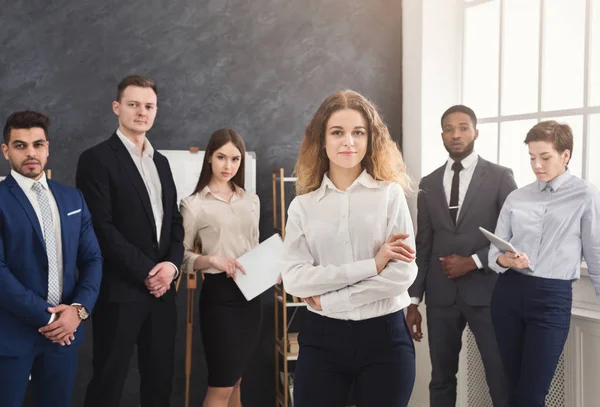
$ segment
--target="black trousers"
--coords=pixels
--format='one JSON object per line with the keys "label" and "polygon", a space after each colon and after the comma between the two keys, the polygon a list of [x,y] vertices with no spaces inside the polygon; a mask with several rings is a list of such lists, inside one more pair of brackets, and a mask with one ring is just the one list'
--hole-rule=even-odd
{"label": "black trousers", "polygon": [[455,305],[442,307],[427,306],[427,320],[429,345],[432,368],[432,374],[430,386],[430,407],[452,407],[456,405],[457,376],[459,361],[459,355],[462,345],[462,335],[467,323],[474,335],[481,356],[492,401],[495,407],[506,407],[508,403],[508,394],[499,351],[494,333],[489,306],[469,306],[458,297]]}
{"label": "black trousers", "polygon": [[566,280],[549,279],[525,275],[509,270],[499,276],[492,298],[492,318],[508,382],[510,397],[510,407],[543,407],[558,362],[566,341],[570,326],[572,299],[572,281]]}
{"label": "black trousers", "polygon": [[93,377],[87,389],[84,407],[119,407],[122,394],[129,368],[130,360],[136,345],[138,353],[138,365],[140,376],[140,399],[142,407],[169,407],[174,370],[174,358],[176,327],[176,306],[174,293],[169,293],[159,299],[152,299],[147,302],[122,303],[108,302],[98,302],[92,315],[93,329]]}
{"label": "black trousers", "polygon": [[357,407],[404,407],[408,405],[415,379],[415,355],[413,342],[407,327],[403,311],[399,311],[389,315],[361,321],[346,321],[324,317],[309,311],[299,336],[300,351],[295,371],[294,392],[294,407],[344,407],[353,382]]}

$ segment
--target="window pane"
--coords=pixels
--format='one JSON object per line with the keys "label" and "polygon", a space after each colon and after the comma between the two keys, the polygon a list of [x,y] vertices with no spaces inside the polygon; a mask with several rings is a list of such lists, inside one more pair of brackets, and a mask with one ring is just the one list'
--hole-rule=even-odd
{"label": "window pane", "polygon": [[590,105],[595,106],[600,106],[600,0],[592,0],[591,28],[592,32],[590,43],[590,89]]}
{"label": "window pane", "polygon": [[540,0],[505,0],[504,5],[502,71],[502,97],[501,106],[503,115],[529,113],[538,111],[538,80]]}
{"label": "window pane", "polygon": [[518,186],[521,187],[535,181],[535,176],[530,166],[530,162],[527,147],[523,142],[528,132],[537,122],[534,118],[533,120],[524,120],[500,123],[500,164],[512,169]]}
{"label": "window pane", "polygon": [[570,116],[566,117],[555,117],[543,120],[554,120],[560,123],[565,123],[569,125],[573,132],[573,137],[574,139],[572,156],[569,165],[570,172],[578,177],[582,177],[583,149],[583,116]]}
{"label": "window pane", "polygon": [[543,53],[542,76],[542,110],[547,111],[583,107],[583,91],[585,16],[585,0],[545,0],[544,5]]}
{"label": "window pane", "polygon": [[475,151],[483,158],[494,163],[498,162],[498,123],[487,123],[485,124],[480,124],[477,126],[479,133],[478,138],[475,143]]}
{"label": "window pane", "polygon": [[587,149],[588,153],[588,168],[587,179],[599,188],[600,188],[600,161],[598,158],[598,152],[600,152],[600,114],[595,114],[590,116],[588,138],[588,145]]}
{"label": "window pane", "polygon": [[498,116],[499,44],[499,2],[495,0],[490,2],[467,8],[465,12],[465,32],[463,78],[463,97],[464,103],[473,109],[479,117]]}

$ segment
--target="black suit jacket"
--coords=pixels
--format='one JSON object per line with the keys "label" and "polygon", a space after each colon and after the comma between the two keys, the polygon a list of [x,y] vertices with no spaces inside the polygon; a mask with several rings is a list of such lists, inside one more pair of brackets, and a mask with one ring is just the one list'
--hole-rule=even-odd
{"label": "black suit jacket", "polygon": [[[492,292],[498,275],[488,267],[488,258],[489,242],[478,229],[480,226],[492,232],[495,228],[500,211],[507,196],[517,187],[510,169],[494,164],[479,157],[472,179],[468,187],[456,224],[452,220],[443,186],[445,164],[421,180],[418,198],[418,227],[416,239],[418,274],[417,278],[409,290],[410,296],[422,298],[425,292],[427,306],[448,306],[455,303],[457,295],[466,303],[473,306],[486,306],[490,304]],[[476,253],[485,268],[473,271],[457,279],[451,280],[445,276],[439,259],[453,254],[467,257]]]}
{"label": "black suit jacket", "polygon": [[[178,211],[176,188],[167,159],[155,150],[153,158],[157,168],[162,187],[162,198],[164,214],[159,245],[156,233],[156,228],[149,196],[140,174],[127,149],[115,133],[107,140],[85,151],[80,157],[77,168],[76,181],[77,186],[83,193],[91,213],[94,227],[104,259],[102,284],[99,300],[119,302],[148,301],[153,298],[145,286],[144,281],[150,271],[158,262],[169,261],[179,267],[183,257],[183,232],[182,219]],[[171,288],[162,298],[174,297],[174,283]]]}

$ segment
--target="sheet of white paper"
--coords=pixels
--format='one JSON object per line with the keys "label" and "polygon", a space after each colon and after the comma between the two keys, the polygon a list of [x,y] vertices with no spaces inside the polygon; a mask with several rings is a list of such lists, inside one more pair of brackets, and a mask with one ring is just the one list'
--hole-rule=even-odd
{"label": "sheet of white paper", "polygon": [[279,234],[275,234],[264,241],[252,250],[246,253],[237,259],[240,264],[244,267],[246,274],[245,276],[239,269],[236,273],[236,283],[247,300],[251,300],[276,284],[281,271],[280,268],[280,263],[283,253],[283,242]]}

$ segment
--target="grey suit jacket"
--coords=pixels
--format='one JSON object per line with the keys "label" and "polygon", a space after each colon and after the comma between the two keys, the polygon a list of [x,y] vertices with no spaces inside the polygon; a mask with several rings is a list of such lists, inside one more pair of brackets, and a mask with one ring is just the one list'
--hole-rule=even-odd
{"label": "grey suit jacket", "polygon": [[[418,268],[418,277],[409,290],[410,296],[422,298],[425,292],[427,306],[448,306],[454,304],[458,295],[467,305],[478,306],[488,306],[491,301],[491,295],[498,275],[487,266],[489,242],[477,228],[481,226],[490,231],[495,230],[497,219],[504,202],[509,193],[517,188],[513,175],[512,170],[492,163],[479,157],[472,179],[468,187],[456,224],[451,219],[443,186],[444,165],[422,179],[420,183],[418,199],[418,229],[416,239],[416,260]],[[451,280],[444,275],[439,258],[451,255],[469,256],[477,254],[485,269],[474,270],[459,278]]]}

